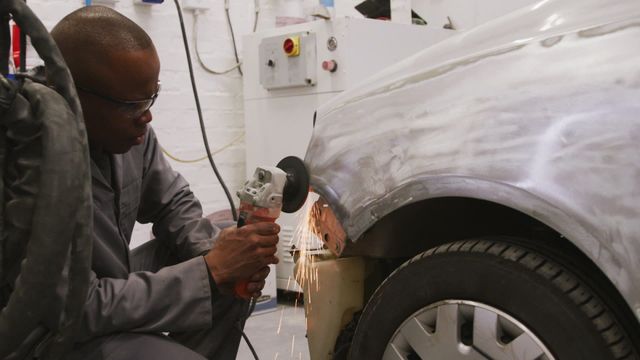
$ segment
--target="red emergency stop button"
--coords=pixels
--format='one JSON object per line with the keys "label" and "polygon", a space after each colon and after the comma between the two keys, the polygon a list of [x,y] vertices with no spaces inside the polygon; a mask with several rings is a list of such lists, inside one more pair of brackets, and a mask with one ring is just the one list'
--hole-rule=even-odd
{"label": "red emergency stop button", "polygon": [[292,36],[284,40],[283,45],[283,49],[286,55],[290,57],[297,56],[301,55],[300,54],[300,37],[298,36]]}

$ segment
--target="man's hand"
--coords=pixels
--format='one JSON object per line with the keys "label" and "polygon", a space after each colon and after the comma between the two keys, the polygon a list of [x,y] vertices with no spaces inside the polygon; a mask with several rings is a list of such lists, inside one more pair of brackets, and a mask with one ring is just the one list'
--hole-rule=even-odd
{"label": "man's hand", "polygon": [[247,285],[247,290],[251,295],[251,297],[256,298],[262,295],[261,291],[264,287],[266,278],[270,272],[270,267],[264,267],[264,268],[255,273],[251,277]]}
{"label": "man's hand", "polygon": [[217,285],[223,287],[232,287],[237,281],[249,279],[249,292],[253,293],[258,292],[262,289],[264,280],[269,272],[263,269],[270,264],[275,264],[279,261],[276,255],[277,249],[278,235],[280,228],[278,224],[265,222],[246,225],[240,228],[226,228],[220,234],[213,247],[204,257],[208,267]]}

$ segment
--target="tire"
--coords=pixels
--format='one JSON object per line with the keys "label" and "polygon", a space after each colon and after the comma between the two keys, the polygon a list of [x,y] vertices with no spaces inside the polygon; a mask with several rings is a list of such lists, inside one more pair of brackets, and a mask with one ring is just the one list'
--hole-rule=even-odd
{"label": "tire", "polygon": [[[559,359],[563,360],[606,359],[627,360],[638,359],[637,351],[619,323],[602,300],[570,271],[548,257],[526,247],[499,240],[481,239],[452,242],[429,250],[404,263],[380,285],[366,306],[358,324],[349,353],[349,359],[434,359],[438,360],[469,359]],[[490,342],[480,341],[492,328],[494,332]]]}

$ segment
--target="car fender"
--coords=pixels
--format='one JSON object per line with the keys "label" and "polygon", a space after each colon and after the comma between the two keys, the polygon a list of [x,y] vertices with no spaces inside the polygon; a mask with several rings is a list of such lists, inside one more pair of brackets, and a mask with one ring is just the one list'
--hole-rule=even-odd
{"label": "car fender", "polygon": [[[640,6],[631,1],[621,1],[614,11],[605,1],[543,1],[526,11],[511,15],[434,46],[341,95],[319,110],[313,135],[305,159],[310,171],[314,190],[326,198],[351,240],[355,241],[380,218],[408,204],[439,196],[463,196],[496,202],[530,215],[564,235],[588,256],[610,278],[640,319],[640,264],[637,260],[640,256],[640,152],[637,145],[640,134],[639,114],[640,72],[637,40],[640,36]],[[532,28],[508,34],[519,20]]]}

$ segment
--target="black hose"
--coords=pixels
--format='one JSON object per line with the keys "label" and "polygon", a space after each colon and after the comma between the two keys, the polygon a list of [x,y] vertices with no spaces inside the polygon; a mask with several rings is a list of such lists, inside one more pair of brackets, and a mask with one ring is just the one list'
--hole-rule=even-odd
{"label": "black hose", "polygon": [[[70,107],[74,114],[81,114],[81,108],[72,77],[61,54],[54,41],[50,36],[46,28],[26,4],[20,0],[2,0],[0,7],[0,14],[11,14],[14,20],[20,27],[23,32],[30,37],[32,45],[46,66],[48,83],[62,96]],[[79,126],[84,127],[84,123],[80,115],[79,122]]]}
{"label": "black hose", "polygon": [[200,103],[195,80],[188,42],[181,9],[178,0],[174,0],[179,17],[179,19],[187,60],[190,78],[194,95],[201,131],[208,159],[213,170],[223,189],[228,200],[234,221],[238,220],[237,212],[232,197],[216,166],[212,156],[208,141]]}
{"label": "black hose", "polygon": [[71,75],[55,43],[44,26],[22,0],[3,0],[0,4],[0,16],[5,20],[10,13],[23,33],[30,36],[33,46],[45,63],[48,83],[53,89],[27,79],[13,83],[0,75],[0,124],[0,157],[2,205],[0,216],[2,257],[10,263],[3,263],[0,281],[0,290],[10,289],[2,299],[0,318],[0,359],[17,359],[33,353],[37,344],[42,359],[59,359],[72,346],[86,298],[90,272],[92,220],[89,155],[82,113]]}
{"label": "black hose", "polygon": [[10,29],[9,25],[10,15],[7,13],[2,13],[0,16],[0,75],[7,76],[9,72],[10,41]]}

